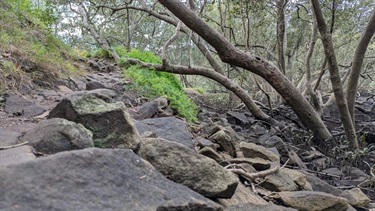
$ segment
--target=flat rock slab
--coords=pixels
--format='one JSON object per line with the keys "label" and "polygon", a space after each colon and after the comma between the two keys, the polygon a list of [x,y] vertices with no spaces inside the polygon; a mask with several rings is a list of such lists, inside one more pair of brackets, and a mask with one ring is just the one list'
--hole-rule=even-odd
{"label": "flat rock slab", "polygon": [[244,157],[249,158],[256,158],[258,157],[267,160],[279,163],[280,162],[280,158],[278,155],[264,147],[253,143],[241,142],[240,144],[240,148],[243,153]]}
{"label": "flat rock slab", "polygon": [[20,136],[22,136],[22,133],[14,131],[9,128],[0,128],[0,146],[6,146],[13,145],[17,144]]}
{"label": "flat rock slab", "polygon": [[293,192],[281,192],[277,194],[279,198],[284,205],[297,209],[301,211],[312,211],[310,210],[319,211],[344,211],[348,209],[348,201],[344,198],[334,196],[334,195],[321,192],[307,191],[295,191]]}
{"label": "flat rock slab", "polygon": [[33,160],[37,157],[33,154],[33,150],[31,146],[25,145],[23,146],[17,147],[4,150],[0,150],[0,168],[7,166],[16,164]]}
{"label": "flat rock slab", "polygon": [[10,166],[0,169],[0,210],[128,210],[133,211],[177,210],[201,210],[206,211],[222,210],[221,206],[215,203],[184,186],[172,182],[156,171],[149,163],[145,162],[130,150],[124,149],[99,149],[91,148],[89,149],[79,150],[59,153],[25,163]]}
{"label": "flat rock slab", "polygon": [[135,122],[136,127],[141,134],[147,131],[150,131],[155,133],[157,137],[158,137],[182,144],[191,149],[194,149],[193,140],[192,136],[188,130],[185,122],[181,120],[174,117],[163,117],[159,118],[147,119],[141,121]]}
{"label": "flat rock slab", "polygon": [[239,204],[230,206],[226,208],[225,207],[225,211],[298,211],[295,209],[286,207],[270,204],[254,204],[248,203],[246,204]]}
{"label": "flat rock slab", "polygon": [[37,116],[44,113],[46,109],[28,100],[13,94],[7,94],[6,98],[5,99],[5,106],[4,111],[10,114],[17,116],[22,116],[27,118]]}
{"label": "flat rock slab", "polygon": [[181,144],[163,139],[159,138],[150,138],[142,140],[138,154],[144,159],[148,161],[160,172],[172,181],[182,184],[209,198],[230,198],[234,193],[239,182],[239,180],[237,176],[231,172],[227,171],[213,160],[202,155],[200,155]]}

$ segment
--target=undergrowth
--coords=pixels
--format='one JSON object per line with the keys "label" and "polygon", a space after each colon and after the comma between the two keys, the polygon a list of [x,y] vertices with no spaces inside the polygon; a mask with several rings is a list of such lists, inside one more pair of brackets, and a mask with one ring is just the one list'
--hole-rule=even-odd
{"label": "undergrowth", "polygon": [[54,36],[49,27],[54,20],[54,16],[48,6],[43,10],[34,8],[30,0],[22,0],[16,1],[8,0],[0,1],[0,81],[2,85],[0,90],[2,90],[16,87],[7,87],[9,84],[26,83],[25,81],[20,81],[17,79],[29,80],[52,81],[61,76],[67,76],[79,72],[77,68],[70,64],[70,59],[74,59],[71,49],[59,39]]}
{"label": "undergrowth", "polygon": [[129,53],[124,48],[116,47],[115,49],[121,58],[119,63],[124,69],[124,74],[129,77],[134,81],[135,88],[144,95],[150,97],[154,97],[164,95],[169,99],[171,107],[177,111],[179,115],[180,115],[189,121],[196,121],[197,119],[198,107],[185,93],[180,81],[176,75],[169,73],[163,72],[159,72],[152,69],[148,69],[142,68],[136,65],[129,66],[126,62],[126,58],[131,58],[138,59],[144,62],[155,63],[161,63],[161,59],[149,51],[141,51],[136,49],[132,49]]}

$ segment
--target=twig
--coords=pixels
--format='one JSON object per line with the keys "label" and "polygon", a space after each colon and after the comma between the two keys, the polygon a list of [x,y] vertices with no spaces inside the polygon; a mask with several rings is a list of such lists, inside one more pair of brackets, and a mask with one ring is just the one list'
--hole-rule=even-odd
{"label": "twig", "polygon": [[0,150],[3,150],[17,147],[22,146],[28,144],[28,141],[26,141],[24,142],[19,144],[7,146],[0,146]]}

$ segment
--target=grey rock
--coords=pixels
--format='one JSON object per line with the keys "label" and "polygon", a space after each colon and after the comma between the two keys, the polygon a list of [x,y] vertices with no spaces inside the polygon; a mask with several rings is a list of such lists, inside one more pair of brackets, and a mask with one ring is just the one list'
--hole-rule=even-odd
{"label": "grey rock", "polygon": [[130,150],[126,149],[106,149],[88,148],[90,149],[79,150],[59,153],[17,165],[13,165],[0,169],[0,210],[7,210],[123,210],[136,211],[143,210],[147,211],[162,210],[203,210],[207,211],[222,210],[222,207],[184,186],[172,182],[156,171],[149,163],[144,161]]}
{"label": "grey rock", "polygon": [[236,155],[236,151],[234,143],[230,135],[225,132],[227,131],[223,130],[219,130],[210,136],[210,140],[211,140],[215,143],[219,144],[221,150],[227,152],[230,156],[235,157]]}
{"label": "grey rock", "polygon": [[286,207],[270,204],[260,204],[244,203],[246,204],[241,204],[233,205],[224,209],[226,211],[298,211],[295,209]]}
{"label": "grey rock", "polygon": [[226,199],[222,199],[222,198],[217,199],[218,202],[225,207],[227,207],[240,204],[249,204],[247,203],[256,204],[261,204],[266,205],[269,203],[268,202],[258,195],[252,191],[249,187],[245,187],[242,183],[239,183],[234,194],[231,198]]}
{"label": "grey rock", "polygon": [[155,133],[157,137],[158,137],[182,144],[191,149],[194,150],[193,140],[191,135],[187,127],[185,122],[181,120],[174,117],[164,117],[160,118],[147,119],[135,122],[135,125],[141,135],[143,133],[146,131],[151,131]]}
{"label": "grey rock", "polygon": [[97,81],[91,81],[87,83],[86,86],[86,90],[90,90],[99,89],[106,88],[106,86],[101,83]]}
{"label": "grey rock", "polygon": [[298,186],[294,183],[293,179],[290,177],[288,173],[283,172],[284,168],[276,173],[269,175],[265,181],[261,184],[261,186],[269,190],[278,192],[283,191],[294,191],[298,190]]}
{"label": "grey rock", "polygon": [[255,121],[254,119],[245,115],[245,113],[241,113],[232,111],[228,111],[227,114],[228,118],[227,118],[229,123],[233,125],[249,126],[253,124]]}
{"label": "grey rock", "polygon": [[12,165],[28,161],[32,160],[36,158],[32,151],[33,151],[32,147],[27,145],[22,146],[4,150],[0,150],[0,168],[5,166]]}
{"label": "grey rock", "polygon": [[139,141],[139,135],[137,130],[134,125],[133,121],[130,117],[123,102],[115,102],[107,96],[97,93],[91,93],[79,92],[68,96],[61,101],[49,114],[48,118],[64,118],[70,121],[83,124],[85,127],[93,132],[93,139],[96,147],[117,147],[135,149],[137,148]]}
{"label": "grey rock", "polygon": [[326,182],[311,174],[303,171],[300,171],[306,175],[306,179],[311,185],[313,190],[322,192],[329,193],[335,196],[338,196],[343,192],[337,188],[332,186]]}
{"label": "grey rock", "polygon": [[9,128],[0,128],[0,146],[6,146],[13,145],[17,144],[20,136],[22,136],[22,133],[15,131],[14,131]]}
{"label": "grey rock", "polygon": [[134,118],[138,120],[140,120],[154,117],[158,112],[159,110],[157,102],[153,101],[149,102],[147,102],[142,105],[138,107],[137,111],[133,117]]}
{"label": "grey rock", "polygon": [[13,94],[7,94],[5,99],[6,99],[4,111],[10,114],[17,116],[22,116],[27,118],[37,116],[45,112],[47,110],[46,109],[28,100]]}
{"label": "grey rock", "polygon": [[261,158],[232,158],[234,159],[230,159],[230,163],[240,164],[241,163],[247,163],[253,166],[255,169],[260,170],[265,170],[270,168],[271,166],[271,162],[269,161],[267,161]]}
{"label": "grey rock", "polygon": [[321,171],[324,173],[326,173],[330,175],[340,176],[340,177],[345,175],[340,171],[342,170],[340,170],[336,167],[333,168],[328,168]]}
{"label": "grey rock", "polygon": [[309,191],[295,191],[291,192],[281,192],[277,194],[284,205],[292,207],[301,211],[308,211],[312,210],[321,211],[344,211],[348,209],[348,203],[346,199],[329,194],[321,192]]}
{"label": "grey rock", "polygon": [[215,144],[211,141],[210,140],[199,137],[196,139],[194,139],[194,146],[196,146],[200,148],[209,147],[215,150],[216,150]]}
{"label": "grey rock", "polygon": [[209,198],[230,198],[234,193],[239,181],[236,175],[226,170],[213,160],[202,155],[198,154],[181,144],[174,142],[159,138],[151,138],[142,140],[138,154],[144,159],[148,161],[160,172],[172,181],[182,184]]}
{"label": "grey rock", "polygon": [[205,147],[201,149],[198,152],[198,153],[210,158],[214,160],[219,163],[224,160],[223,159],[214,149],[213,149],[209,147]]}
{"label": "grey rock", "polygon": [[92,132],[88,130],[81,124],[77,124],[73,122],[63,119],[58,118],[55,118],[42,121],[34,128],[28,132],[22,137],[22,141],[26,141],[38,151],[44,154],[53,154],[58,152],[81,149],[92,147],[94,147],[94,143],[92,139]]}
{"label": "grey rock", "polygon": [[113,98],[117,97],[118,95],[115,91],[110,89],[104,88],[99,88],[97,89],[96,89],[88,91],[88,93],[96,93],[108,96],[108,97]]}
{"label": "grey rock", "polygon": [[351,188],[353,189],[343,191],[339,196],[347,199],[350,205],[352,205],[356,207],[360,207],[363,208],[367,206],[370,202],[371,200],[358,188]]}
{"label": "grey rock", "polygon": [[251,143],[241,142],[240,144],[240,148],[243,153],[244,156],[248,158],[260,158],[271,161],[279,163],[280,162],[280,158],[278,155],[262,146]]}
{"label": "grey rock", "polygon": [[281,171],[285,174],[287,174],[294,182],[294,183],[298,185],[299,189],[310,191],[312,191],[312,189],[311,184],[308,183],[306,177],[306,175],[299,171],[292,169],[287,168],[283,168]]}

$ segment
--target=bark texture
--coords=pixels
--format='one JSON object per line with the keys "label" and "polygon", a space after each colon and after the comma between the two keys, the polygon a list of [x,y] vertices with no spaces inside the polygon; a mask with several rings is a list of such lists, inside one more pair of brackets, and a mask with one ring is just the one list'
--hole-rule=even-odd
{"label": "bark texture", "polygon": [[368,45],[371,40],[371,39],[375,32],[375,9],[374,9],[366,28],[361,37],[359,43],[356,48],[353,58],[352,64],[352,68],[349,77],[346,92],[346,98],[348,103],[348,107],[352,118],[353,124],[355,123],[354,109],[355,103],[355,98],[358,85],[358,82],[364,58]]}
{"label": "bark texture", "polygon": [[236,48],[226,39],[222,35],[207,24],[200,18],[190,10],[181,2],[177,0],[159,0],[159,2],[172,12],[176,16],[188,27],[198,34],[207,42],[216,49],[222,61],[248,70],[264,78],[274,89],[280,93],[285,100],[292,108],[305,126],[313,131],[316,137],[320,139],[327,139],[331,137],[331,135],[317,113],[302,95],[298,93],[297,89],[293,85],[273,64],[258,56],[253,55],[247,52],[242,51]]}
{"label": "bark texture", "polygon": [[330,77],[337,105],[339,110],[340,116],[345,131],[346,139],[350,142],[351,146],[357,148],[358,144],[354,127],[353,123],[351,119],[347,104],[346,99],[344,95],[340,76],[339,72],[338,65],[334,49],[331,35],[330,31],[326,23],[324,18],[319,4],[319,0],[311,0],[312,5],[317,23],[319,31],[321,35],[325,53],[329,65]]}

